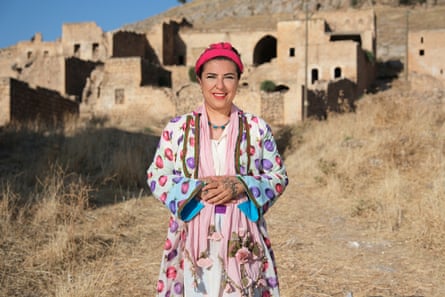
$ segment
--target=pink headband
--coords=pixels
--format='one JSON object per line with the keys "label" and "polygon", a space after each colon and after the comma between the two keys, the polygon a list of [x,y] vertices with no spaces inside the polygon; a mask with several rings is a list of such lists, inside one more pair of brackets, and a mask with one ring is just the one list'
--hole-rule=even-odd
{"label": "pink headband", "polygon": [[203,65],[210,60],[216,57],[225,57],[233,61],[238,67],[240,72],[243,73],[243,65],[239,56],[234,50],[231,44],[227,42],[221,42],[219,43],[215,43],[210,45],[201,55],[198,59],[195,66],[195,73],[197,74]]}

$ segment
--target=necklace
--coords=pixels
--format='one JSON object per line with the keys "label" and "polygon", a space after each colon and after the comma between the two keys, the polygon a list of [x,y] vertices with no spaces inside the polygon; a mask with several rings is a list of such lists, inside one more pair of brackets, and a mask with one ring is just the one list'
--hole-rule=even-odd
{"label": "necklace", "polygon": [[208,125],[214,129],[220,129],[224,130],[227,125],[229,124],[230,120],[230,118],[226,123],[220,126],[214,124],[209,121],[208,120]]}

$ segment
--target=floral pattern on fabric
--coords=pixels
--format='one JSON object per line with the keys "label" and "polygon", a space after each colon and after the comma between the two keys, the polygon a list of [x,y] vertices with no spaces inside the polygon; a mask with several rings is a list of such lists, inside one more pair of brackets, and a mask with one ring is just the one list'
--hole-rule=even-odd
{"label": "floral pattern on fabric", "polygon": [[[184,246],[187,230],[185,221],[192,219],[202,207],[194,197],[204,185],[197,179],[199,134],[195,125],[199,114],[190,113],[173,119],[167,124],[162,134],[153,162],[147,171],[148,184],[154,197],[161,201],[169,210],[171,214],[167,236],[164,248],[157,290],[159,297],[168,297],[183,296],[184,288]],[[283,192],[288,182],[286,171],[270,128],[264,120],[251,114],[240,112],[240,129],[237,148],[235,155],[236,170],[240,180],[244,185],[249,199],[238,206],[240,210],[251,220],[257,223],[265,246],[260,249],[264,251],[263,272],[263,296],[279,296],[275,262],[263,216]],[[235,250],[231,250],[234,256],[246,261],[253,256],[258,247],[237,246]]]}

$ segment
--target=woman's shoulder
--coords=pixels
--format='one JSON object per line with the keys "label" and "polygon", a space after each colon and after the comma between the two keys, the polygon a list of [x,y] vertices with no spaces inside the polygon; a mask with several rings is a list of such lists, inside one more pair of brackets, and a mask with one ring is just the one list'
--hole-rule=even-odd
{"label": "woman's shoulder", "polygon": [[185,124],[188,119],[194,116],[194,114],[193,112],[189,112],[184,114],[178,115],[170,119],[166,126],[166,127],[181,126]]}
{"label": "woman's shoulder", "polygon": [[254,127],[262,128],[262,129],[266,128],[269,129],[269,125],[266,120],[261,117],[249,112],[241,111],[240,110],[240,115],[246,119],[247,123],[249,123],[249,126]]}

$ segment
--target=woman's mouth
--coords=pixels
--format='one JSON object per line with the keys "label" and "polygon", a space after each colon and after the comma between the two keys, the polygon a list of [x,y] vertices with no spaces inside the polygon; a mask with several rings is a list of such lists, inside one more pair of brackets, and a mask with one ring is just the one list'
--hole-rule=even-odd
{"label": "woman's mouth", "polygon": [[213,95],[215,99],[219,99],[220,100],[225,99],[227,94],[225,93],[213,93]]}

